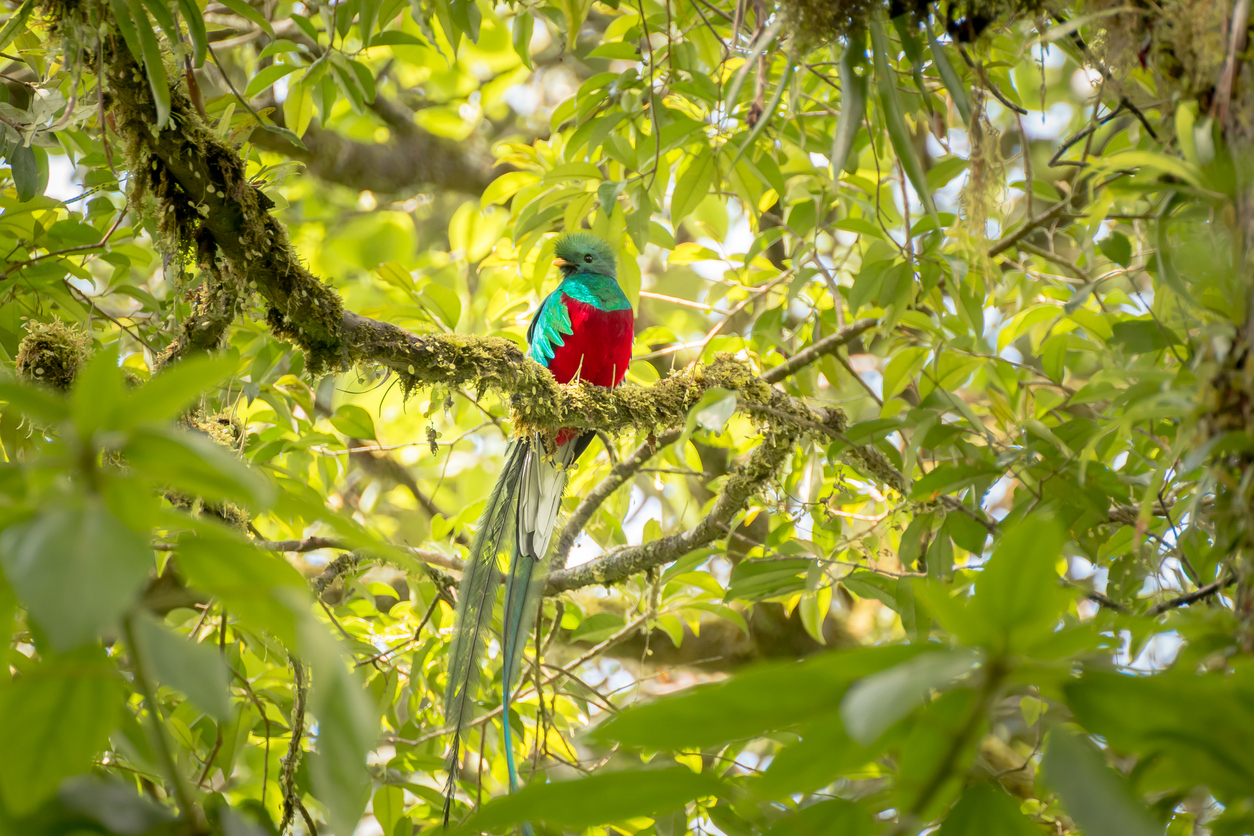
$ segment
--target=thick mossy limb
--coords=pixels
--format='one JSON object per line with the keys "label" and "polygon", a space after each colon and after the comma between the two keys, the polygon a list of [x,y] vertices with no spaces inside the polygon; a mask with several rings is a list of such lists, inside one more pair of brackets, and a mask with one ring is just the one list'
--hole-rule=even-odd
{"label": "thick mossy limb", "polygon": [[113,93],[112,108],[120,134],[128,140],[128,159],[133,173],[132,198],[153,197],[162,231],[187,250],[207,234],[231,266],[231,274],[250,290],[255,290],[265,302],[267,322],[278,336],[296,343],[306,354],[306,367],[312,376],[343,368],[351,361],[341,333],[345,309],[337,293],[300,264],[282,225],[269,215],[263,195],[248,181],[241,156],[203,123],[180,88],[171,89],[171,120],[167,129],[157,132],[151,90],[126,49],[114,49],[107,57],[109,86]]}

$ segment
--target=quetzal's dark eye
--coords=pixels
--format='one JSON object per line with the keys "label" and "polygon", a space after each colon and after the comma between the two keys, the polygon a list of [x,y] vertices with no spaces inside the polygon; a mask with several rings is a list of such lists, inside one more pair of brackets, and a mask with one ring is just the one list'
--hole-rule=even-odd
{"label": "quetzal's dark eye", "polygon": [[587,263],[591,264],[594,260],[592,255],[588,254],[587,253],[584,257],[584,261]]}

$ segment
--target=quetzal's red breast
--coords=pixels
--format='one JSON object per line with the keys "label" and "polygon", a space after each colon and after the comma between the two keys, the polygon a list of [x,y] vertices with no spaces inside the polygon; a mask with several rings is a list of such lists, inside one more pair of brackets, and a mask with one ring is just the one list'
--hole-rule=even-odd
{"label": "quetzal's red breast", "polygon": [[[532,358],[547,367],[561,384],[577,380],[612,388],[622,382],[630,363],[634,333],[634,317],[630,303],[613,277],[592,273],[577,273],[565,277],[557,289],[545,299],[532,322],[528,332],[529,352]],[[580,433],[576,430],[564,429],[556,437],[559,446]]]}
{"label": "quetzal's red breast", "polygon": [[621,383],[629,366],[632,352],[634,317],[630,307],[617,310],[601,310],[594,306],[563,295],[562,300],[570,317],[571,333],[563,337],[563,345],[554,346],[552,359],[547,365],[559,383],[567,383],[577,379],[605,387],[615,387]]}

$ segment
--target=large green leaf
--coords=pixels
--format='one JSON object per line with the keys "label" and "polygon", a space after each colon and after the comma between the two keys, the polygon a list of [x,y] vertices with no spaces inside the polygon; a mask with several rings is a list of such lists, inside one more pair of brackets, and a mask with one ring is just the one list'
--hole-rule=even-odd
{"label": "large green leaf", "polygon": [[12,383],[0,383],[0,400],[7,403],[8,407],[17,412],[43,422],[51,423],[63,420],[70,415],[70,405],[68,399],[33,387]]}
{"label": "large green leaf", "polygon": [[148,16],[145,12],[142,0],[129,0],[129,8],[143,56],[143,65],[153,97],[156,111],[156,121],[154,126],[157,131],[165,129],[169,122],[171,107],[171,95],[163,57],[158,40]]}
{"label": "large green leaf", "polygon": [[157,483],[204,499],[236,501],[259,510],[267,507],[273,502],[274,491],[269,482],[225,449],[200,433],[162,428],[144,428],[134,431],[123,452],[129,464],[142,474]]}
{"label": "large green leaf", "polygon": [[84,648],[67,655],[53,657],[25,672],[20,678],[0,684],[0,739],[3,743],[3,755],[0,759],[0,789],[9,814],[19,816],[31,811],[52,794],[63,778],[86,771],[106,744],[125,700],[126,687],[114,665],[99,646]]}
{"label": "large green leaf", "polygon": [[870,27],[877,87],[890,140],[906,175],[938,230],[942,227],[926,178],[925,173],[906,123],[897,88],[897,76],[889,65],[888,42],[879,19],[872,17]]}
{"label": "large green leaf", "polygon": [[939,831],[937,836],[985,836],[992,833],[1001,836],[1039,836],[1040,830],[1020,812],[1018,804],[1006,793],[998,788],[988,785],[977,785],[968,788],[946,818]]}
{"label": "large green leaf", "polygon": [[135,599],[154,564],[149,545],[122,522],[98,499],[93,498],[61,507],[46,509],[31,521],[12,527],[0,534],[0,563],[19,599],[56,649],[64,651],[94,640],[103,629],[113,626]]}
{"label": "large green leaf", "polygon": [[838,797],[805,807],[794,814],[787,816],[774,824],[767,832],[767,836],[871,836],[876,830],[874,819],[864,806]]}
{"label": "large green leaf", "polygon": [[869,745],[887,729],[923,703],[934,690],[944,690],[971,671],[979,657],[969,649],[922,654],[886,670],[879,671],[859,680],[850,687],[840,705],[841,716],[851,738],[863,745]]}
{"label": "large green leaf", "polygon": [[1052,519],[1038,515],[1027,519],[1007,531],[976,580],[972,609],[988,623],[1000,631],[1008,647],[1022,647],[1049,632],[1072,596],[1061,587],[1057,568],[1065,538],[1062,527]]}
{"label": "large green leaf", "polygon": [[359,676],[349,668],[349,661],[325,626],[306,616],[300,624],[301,652],[311,667],[313,683],[310,707],[318,722],[317,757],[310,760],[309,769],[316,797],[329,808],[331,826],[334,833],[353,833],[370,797],[371,777],[366,768],[367,754],[375,745],[379,727],[377,712]]}
{"label": "large green leaf", "polygon": [[1059,795],[1065,810],[1085,832],[1105,836],[1162,836],[1164,829],[1154,821],[1140,801],[1134,797],[1124,780],[1106,764],[1100,754],[1092,744],[1061,727],[1050,733],[1042,765],[1047,782]]}
{"label": "large green leaf", "polygon": [[826,715],[800,730],[800,739],[776,752],[767,770],[752,781],[752,790],[770,798],[783,798],[798,793],[812,792],[827,786],[843,774],[862,767],[878,756],[893,735],[881,736],[871,748],[860,745],[848,735],[838,715]]}
{"label": "large green leaf", "polygon": [[186,535],[180,538],[177,552],[180,568],[192,585],[220,598],[228,608],[252,626],[270,631],[289,648],[298,648],[297,633],[298,615],[308,611],[308,589],[303,577],[281,557],[260,550],[224,534],[220,536],[200,536]]}
{"label": "large green leaf", "polygon": [[1224,799],[1244,797],[1254,783],[1254,688],[1236,689],[1234,681],[1215,672],[1201,677],[1174,672],[1150,677],[1133,677],[1102,671],[1089,671],[1080,680],[1065,685],[1066,701],[1085,728],[1102,736],[1116,749],[1145,758],[1143,771],[1147,779],[1164,785],[1202,780]]}
{"label": "large green leaf", "polygon": [[203,393],[211,389],[235,370],[237,364],[227,357],[211,357],[206,355],[188,358],[162,371],[132,393],[120,406],[109,422],[110,428],[129,429],[138,425],[160,423],[176,417]]}
{"label": "large green leaf", "polygon": [[141,645],[142,652],[158,682],[183,692],[195,705],[221,722],[228,720],[232,714],[229,693],[230,673],[221,653],[213,647],[196,643],[183,636],[176,635],[163,625],[147,618],[137,618],[134,622],[136,637]]}
{"label": "large green leaf", "polygon": [[695,773],[684,767],[635,771],[601,772],[582,779],[547,784],[537,781],[516,794],[496,799],[485,804],[482,810],[454,832],[460,834],[469,834],[526,821],[542,821],[572,829],[582,828],[644,816],[653,816],[676,808],[696,798],[717,795],[724,790],[720,781],[707,773]]}
{"label": "large green leaf", "polygon": [[596,728],[595,736],[628,744],[658,748],[703,747],[745,738],[792,726],[820,715],[834,713],[848,687],[858,679],[886,670],[917,656],[923,648],[901,645],[858,649],[826,654],[800,663],[764,665],[742,673],[722,683],[702,687],[622,712]]}

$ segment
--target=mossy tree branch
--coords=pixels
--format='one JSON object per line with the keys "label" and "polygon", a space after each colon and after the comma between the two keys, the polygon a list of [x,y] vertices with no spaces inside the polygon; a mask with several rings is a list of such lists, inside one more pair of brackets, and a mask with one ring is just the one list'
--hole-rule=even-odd
{"label": "mossy tree branch", "polygon": [[[508,340],[459,334],[421,335],[345,310],[338,293],[301,265],[283,226],[271,216],[257,189],[247,182],[239,155],[205,127],[180,91],[173,91],[172,128],[157,133],[153,128],[155,109],[142,73],[126,50],[117,50],[107,69],[119,131],[127,140],[139,191],[149,190],[158,201],[163,230],[187,245],[195,241],[199,261],[212,264],[214,246],[228,267],[214,275],[238,277],[239,293],[255,292],[267,307],[267,322],[278,337],[292,341],[306,352],[309,373],[320,374],[360,362],[383,365],[399,376],[406,390],[440,384],[496,391],[509,399],[517,432],[551,433],[566,426],[615,432],[684,426],[690,409],[706,391],[716,387],[736,392],[738,404],[764,428],[764,441],[730,477],[709,515],[693,528],[638,547],[622,548],[586,565],[565,570],[564,557],[574,539],[576,521],[586,522],[599,504],[637,471],[653,453],[633,455],[584,503],[560,539],[561,562],[549,582],[548,593],[619,581],[717,541],[749,499],[776,477],[802,434],[842,439],[847,420],[841,410],[813,408],[772,385],[853,341],[877,323],[863,319],[810,347],[759,377],[746,361],[722,355],[709,364],[693,366],[647,387],[626,386],[613,390],[583,384],[559,385],[550,372],[526,357],[521,347]],[[905,481],[876,450],[864,448],[852,451],[874,475],[901,489]]]}
{"label": "mossy tree branch", "polygon": [[[526,358],[522,348],[509,340],[460,334],[420,335],[346,310],[337,292],[301,265],[284,228],[268,211],[258,190],[246,180],[240,156],[204,125],[180,91],[173,91],[171,128],[155,132],[155,108],[140,69],[126,50],[115,50],[108,71],[120,133],[129,140],[133,169],[141,176],[137,188],[149,190],[158,200],[163,231],[203,246],[209,235],[235,275],[267,305],[267,320],[275,335],[294,342],[307,353],[306,368],[314,375],[362,362],[384,365],[400,377],[406,389],[439,384],[495,390],[510,398],[518,432],[551,432],[564,427],[590,428],[613,432],[683,425],[690,408],[708,388],[719,387],[737,392],[743,408],[764,407],[767,423],[794,422],[802,427],[828,424],[829,416],[780,391],[755,374],[747,363],[726,356],[671,376],[649,387],[621,387],[615,391],[583,384],[560,386],[547,369]],[[864,320],[845,330],[849,338],[831,342],[842,345],[871,326]]]}

